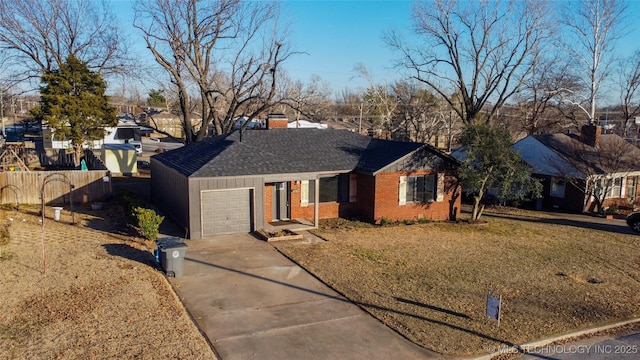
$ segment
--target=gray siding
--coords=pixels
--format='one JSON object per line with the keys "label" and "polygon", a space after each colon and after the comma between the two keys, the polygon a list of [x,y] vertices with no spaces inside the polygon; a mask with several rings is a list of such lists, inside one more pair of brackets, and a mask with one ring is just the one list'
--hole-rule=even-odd
{"label": "gray siding", "polygon": [[188,181],[186,177],[156,161],[152,157],[151,162],[151,171],[152,175],[151,186],[151,198],[154,204],[159,208],[182,228],[185,229],[185,236],[188,237],[189,229],[189,210],[188,185]]}
{"label": "gray siding", "polygon": [[189,178],[189,192],[188,197],[190,206],[189,227],[190,239],[198,239],[202,237],[201,210],[201,191],[213,190],[249,188],[254,189],[254,228],[258,229],[264,227],[264,179],[261,177],[232,177],[224,178]]}

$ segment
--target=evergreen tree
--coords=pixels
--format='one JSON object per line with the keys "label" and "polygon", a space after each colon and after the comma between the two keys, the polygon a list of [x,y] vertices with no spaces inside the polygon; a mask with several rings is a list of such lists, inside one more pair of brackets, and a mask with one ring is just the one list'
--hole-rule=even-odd
{"label": "evergreen tree", "polygon": [[464,191],[473,194],[472,220],[478,220],[482,214],[484,207],[483,200],[486,193],[490,190],[496,191],[501,200],[522,200],[527,198],[540,196],[541,184],[535,179],[531,177],[531,169],[512,148],[511,137],[507,130],[484,124],[474,124],[466,127],[461,136],[460,141],[466,153],[460,169],[460,177]]}
{"label": "evergreen tree", "polygon": [[75,166],[79,166],[83,153],[83,145],[89,141],[102,139],[105,134],[105,127],[117,125],[116,110],[108,104],[108,98],[105,94],[106,84],[99,74],[90,71],[87,65],[71,54],[61,69],[44,72],[41,81],[44,85],[40,90],[41,97],[40,106],[32,110],[32,115],[42,121],[43,126],[48,126],[54,133],[56,139],[70,141],[73,149]]}
{"label": "evergreen tree", "polygon": [[150,90],[149,95],[147,99],[147,103],[150,107],[159,108],[165,108],[166,106],[166,100],[161,90],[157,90],[154,89]]}

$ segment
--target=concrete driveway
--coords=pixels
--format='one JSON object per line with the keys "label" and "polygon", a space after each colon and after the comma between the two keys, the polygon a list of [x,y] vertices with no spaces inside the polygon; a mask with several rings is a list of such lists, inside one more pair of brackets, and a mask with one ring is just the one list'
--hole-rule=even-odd
{"label": "concrete driveway", "polygon": [[178,294],[212,344],[221,359],[368,359],[431,359],[439,356],[416,345],[397,334],[325,285],[281,254],[268,243],[248,235],[235,235],[197,240],[187,240],[184,276],[171,280]]}

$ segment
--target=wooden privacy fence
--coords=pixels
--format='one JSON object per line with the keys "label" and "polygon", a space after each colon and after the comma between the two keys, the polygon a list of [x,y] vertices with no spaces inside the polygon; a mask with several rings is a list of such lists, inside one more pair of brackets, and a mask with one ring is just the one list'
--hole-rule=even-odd
{"label": "wooden privacy fence", "polygon": [[64,204],[69,203],[72,197],[74,203],[84,203],[96,201],[101,201],[107,196],[112,195],[111,177],[108,170],[93,170],[87,171],[75,170],[67,171],[36,171],[26,172],[22,171],[10,172],[0,172],[0,204],[41,204],[41,191],[46,204]]}

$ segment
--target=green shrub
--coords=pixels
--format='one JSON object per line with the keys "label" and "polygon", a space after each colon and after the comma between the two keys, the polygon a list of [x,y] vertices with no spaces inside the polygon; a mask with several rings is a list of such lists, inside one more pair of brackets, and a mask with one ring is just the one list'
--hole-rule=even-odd
{"label": "green shrub", "polygon": [[116,198],[119,203],[123,204],[128,201],[132,198],[136,198],[135,197],[134,193],[129,190],[121,190],[116,194]]}
{"label": "green shrub", "polygon": [[158,234],[160,225],[164,219],[164,216],[157,215],[155,211],[151,209],[148,209],[141,207],[134,208],[135,217],[137,221],[137,225],[143,237],[149,240],[155,240]]}
{"label": "green shrub", "polygon": [[388,218],[384,217],[383,216],[380,220],[379,224],[382,226],[388,226],[396,224],[397,223]]}
{"label": "green shrub", "polygon": [[123,206],[126,214],[135,222],[137,221],[137,214],[135,211],[136,208],[140,208],[144,207],[142,202],[137,199],[136,195],[132,192],[128,190],[122,190],[118,192],[116,197],[119,204]]}
{"label": "green shrub", "polygon": [[610,205],[605,211],[606,214],[611,214],[609,215],[618,214],[619,210],[618,206],[616,205]]}

